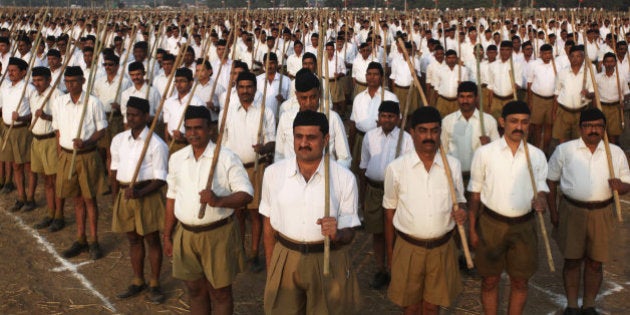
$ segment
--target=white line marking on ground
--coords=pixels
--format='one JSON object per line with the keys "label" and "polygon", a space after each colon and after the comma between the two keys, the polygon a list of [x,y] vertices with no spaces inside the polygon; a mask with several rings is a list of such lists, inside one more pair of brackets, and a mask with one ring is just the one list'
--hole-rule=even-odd
{"label": "white line marking on ground", "polygon": [[62,266],[52,270],[58,269],[60,271],[68,271],[91,293],[102,301],[104,307],[114,313],[118,312],[116,309],[105,296],[95,289],[91,282],[87,278],[77,271],[78,267],[87,264],[85,263],[74,264],[60,256],[54,248],[53,245],[44,238],[36,231],[24,223],[24,221],[18,216],[9,213],[5,211],[2,212],[13,218],[17,222],[19,227],[31,235],[40,244],[42,248],[54,257]]}
{"label": "white line marking on ground", "polygon": [[630,201],[624,200],[620,200],[621,203],[630,204]]}
{"label": "white line marking on ground", "polygon": [[[566,307],[566,298],[563,294],[559,294],[530,282],[530,286],[548,295],[552,303],[553,303],[557,306],[562,308]],[[599,300],[604,297],[624,290],[623,286],[615,282],[606,279],[605,283],[612,287],[600,292],[595,300]],[[610,314],[605,311],[599,310],[600,314]],[[556,314],[554,310],[553,312],[547,314],[549,315]],[[581,297],[577,303],[581,304]]]}
{"label": "white line marking on ground", "polygon": [[[61,272],[71,270],[64,266],[59,266],[61,267],[58,267],[51,269],[51,271],[56,272]],[[89,260],[90,261],[85,261],[77,264],[73,264],[74,267],[77,267],[73,269],[77,269],[82,266],[85,265],[93,263],[93,261]]]}

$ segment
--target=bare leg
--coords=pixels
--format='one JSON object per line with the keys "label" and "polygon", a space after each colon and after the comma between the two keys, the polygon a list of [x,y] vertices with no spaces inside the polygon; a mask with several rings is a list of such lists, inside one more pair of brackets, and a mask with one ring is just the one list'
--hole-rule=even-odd
{"label": "bare leg", "polygon": [[90,229],[90,236],[91,236],[90,240],[93,242],[98,242],[97,232],[98,212],[98,208],[96,202],[96,198],[90,198],[92,199],[84,198],[86,206],[89,221]]}
{"label": "bare leg", "polygon": [[[131,263],[132,269],[134,274],[134,284],[137,285],[144,283],[144,263],[145,251],[143,237],[139,235],[135,231],[131,232],[126,232],[129,243],[129,252]],[[140,282],[141,279],[141,283],[135,283],[136,282]]]}
{"label": "bare leg", "polygon": [[601,287],[603,279],[603,267],[601,262],[594,261],[587,257],[585,260],[584,275],[584,289],[583,304],[583,308],[594,307],[595,305],[595,299]]}
{"label": "bare leg", "polygon": [[500,276],[492,276],[488,277],[482,277],[481,293],[481,297],[484,313],[484,314],[489,315],[496,315],[498,310],[498,297],[499,293],[498,288],[500,281]]}
{"label": "bare leg", "polygon": [[262,233],[262,218],[257,209],[249,209],[250,216],[251,220],[252,232],[252,251],[251,255],[254,257],[257,257],[259,252],[259,246]]}
{"label": "bare leg", "polygon": [[149,254],[149,261],[151,268],[151,276],[150,280],[152,286],[158,286],[159,282],[161,268],[163,255],[162,254],[162,248],[159,236],[159,232],[157,231],[152,233],[151,233],[144,236],[149,248],[148,252]]}
{"label": "bare leg", "polygon": [[508,310],[508,315],[518,315],[523,314],[525,303],[527,298],[528,284],[528,280],[524,279],[518,279],[510,278],[510,282],[511,286],[510,291],[510,296]]}
{"label": "bare leg", "polygon": [[217,289],[212,288],[210,284],[208,283],[209,290],[211,302],[213,306],[215,315],[229,315],[233,313],[234,304],[233,303],[232,288],[229,286],[223,288]]}
{"label": "bare leg", "polygon": [[84,200],[83,198],[79,196],[74,198],[74,203],[76,220],[77,228],[77,235],[79,240],[85,240],[86,235],[85,234],[85,226],[86,212]]}
{"label": "bare leg", "polygon": [[211,302],[209,292],[210,283],[204,278],[192,281],[184,281],[187,288],[190,299],[190,315],[204,315],[211,314]]}
{"label": "bare leg", "polygon": [[578,308],[578,296],[580,284],[580,269],[582,261],[583,260],[565,259],[563,270],[563,274],[564,286],[567,299],[568,307],[571,308]]}

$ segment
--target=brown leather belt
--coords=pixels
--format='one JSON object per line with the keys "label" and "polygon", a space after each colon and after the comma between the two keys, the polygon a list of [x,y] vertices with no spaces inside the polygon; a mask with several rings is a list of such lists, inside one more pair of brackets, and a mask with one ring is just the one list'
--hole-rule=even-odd
{"label": "brown leather belt", "polygon": [[457,100],[456,96],[455,98],[450,98],[440,95],[439,96],[439,97],[446,100],[450,102],[456,101]]}
{"label": "brown leather belt", "polygon": [[[284,236],[277,232],[276,237],[279,243],[290,250],[297,251],[303,254],[316,253],[322,253],[324,250],[324,242],[302,243],[298,243]],[[330,250],[336,250],[342,247],[332,242],[331,241],[330,246]]]}
{"label": "brown leather belt", "polygon": [[394,84],[395,87],[402,89],[408,89],[411,87],[409,86],[401,86],[397,84]]}
{"label": "brown leather belt", "polygon": [[422,247],[428,249],[432,249],[443,245],[451,239],[454,229],[437,238],[429,239],[424,240],[415,238],[398,230],[396,230],[399,237],[412,244],[416,246]]}
{"label": "brown leather belt", "polygon": [[42,135],[33,134],[33,137],[38,140],[43,140],[56,137],[56,135],[53,131],[52,133],[50,133]]}
{"label": "brown leather belt", "polygon": [[601,105],[604,106],[619,106],[620,104],[619,102],[615,102],[611,103],[601,102]]}
{"label": "brown leather belt", "polygon": [[367,85],[367,83],[363,83],[358,81],[356,81],[356,84],[362,86],[366,87]]}
{"label": "brown leather belt", "polygon": [[384,189],[384,182],[380,181],[375,181],[370,179],[366,177],[366,181],[368,184],[369,185],[375,188]]}
{"label": "brown leather belt", "polygon": [[223,226],[233,221],[233,216],[229,216],[229,217],[216,221],[206,225],[200,225],[194,226],[188,225],[181,223],[182,228],[190,232],[195,233],[199,233],[213,230]]}
{"label": "brown leather belt", "polygon": [[558,106],[565,111],[572,113],[577,113],[581,112],[587,108],[587,106],[585,106],[578,108],[570,108],[558,103]]}
{"label": "brown leather belt", "polygon": [[534,92],[532,92],[532,94],[539,98],[547,100],[555,98],[554,97],[554,95],[548,96],[543,96],[538,94]]}
{"label": "brown leather belt", "polygon": [[584,208],[590,210],[595,210],[604,208],[612,204],[613,200],[613,198],[609,198],[609,199],[603,201],[587,202],[581,201],[571,198],[566,195],[562,196],[570,203],[575,206],[580,208]]}
{"label": "brown leather belt", "polygon": [[[21,128],[26,127],[29,125],[24,123],[23,123],[21,124],[13,124],[13,129]],[[5,127],[10,128],[11,125],[9,124],[4,123]]]}
{"label": "brown leather belt", "polygon": [[[78,150],[75,152],[79,155],[90,153],[96,150],[97,148],[98,147],[94,146],[89,148]],[[71,150],[61,147],[62,151],[69,154],[73,154],[73,150]]]}
{"label": "brown leather belt", "polygon": [[503,100],[513,99],[513,94],[512,94],[505,96],[500,96],[494,93],[493,92],[493,97],[498,99]]}
{"label": "brown leather belt", "polygon": [[[138,190],[142,189],[147,186],[151,183],[151,180],[146,180],[144,181],[136,182],[133,187]],[[125,183],[119,182],[119,187],[121,191],[130,187],[130,183]]]}
{"label": "brown leather belt", "polygon": [[498,221],[510,224],[516,224],[523,223],[528,221],[534,217],[534,211],[531,211],[521,216],[517,217],[510,217],[504,216],[492,210],[486,206],[484,204],[484,208],[483,213],[494,219]]}

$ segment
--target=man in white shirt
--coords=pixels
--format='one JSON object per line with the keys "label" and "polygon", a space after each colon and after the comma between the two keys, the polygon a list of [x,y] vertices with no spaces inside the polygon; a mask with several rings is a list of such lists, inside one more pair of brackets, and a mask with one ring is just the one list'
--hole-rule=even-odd
{"label": "man in white shirt", "polygon": [[[246,223],[245,225],[246,214],[250,214],[252,235],[251,251],[249,255],[250,267],[253,272],[262,272],[263,266],[259,260],[259,246],[262,233],[262,219],[258,211],[260,200],[260,189],[265,166],[269,154],[273,153],[275,149],[275,134],[276,128],[274,115],[271,108],[262,106],[262,98],[258,99],[254,98],[257,90],[256,77],[252,72],[243,72],[238,75],[235,88],[238,98],[234,104],[228,108],[222,140],[225,148],[229,149],[238,156],[246,170],[249,179],[255,189],[252,201],[246,205],[245,210],[237,212],[241,234],[241,239],[245,237]],[[219,118],[223,119],[223,112],[219,112]]]}
{"label": "man in white shirt", "polygon": [[531,109],[532,113],[530,124],[530,132],[533,144],[537,146],[547,154],[548,152],[551,139],[551,134],[553,123],[554,95],[555,82],[558,68],[552,64],[552,45],[545,44],[540,47],[540,58],[532,65],[530,70],[527,74],[527,102]]}
{"label": "man in white shirt", "polygon": [[[82,88],[84,81],[83,73],[80,67],[67,67],[64,73],[64,81],[69,93],[58,97],[52,105],[53,113],[52,129],[56,130],[58,143],[59,161],[56,180],[56,190],[58,198],[73,198],[77,224],[77,239],[70,248],[61,253],[64,258],[74,257],[88,250],[92,260],[101,259],[102,255],[97,236],[98,210],[96,196],[104,191],[104,166],[100,154],[96,151],[98,141],[105,135],[108,121],[102,103],[95,97],[86,92]],[[85,228],[86,214],[90,231],[90,237],[86,238]],[[73,151],[77,151],[74,166],[71,162],[74,155]],[[77,131],[80,127],[81,133],[77,138]],[[84,119],[80,118],[84,113]]]}
{"label": "man in white shirt", "polygon": [[[489,69],[489,77],[488,88],[492,93],[489,100],[490,108],[490,112],[497,120],[501,115],[503,106],[514,99],[514,93],[517,93],[516,89],[520,88],[523,83],[517,78],[522,78],[522,68],[520,63],[511,60],[513,49],[513,45],[511,41],[502,41],[500,45],[499,52],[500,59],[490,64]],[[510,77],[513,73],[515,80],[514,86]]]}
{"label": "man in white shirt", "polygon": [[294,54],[288,56],[286,64],[286,67],[289,78],[294,79],[296,74],[302,67],[303,47],[303,43],[298,40],[294,42]]}
{"label": "man in white shirt", "polygon": [[161,65],[162,69],[154,79],[153,81],[153,85],[160,93],[161,97],[170,98],[171,94],[175,87],[174,81],[170,86],[169,91],[165,91],[172,71],[175,71],[174,67],[175,57],[173,54],[165,53],[162,58]]}
{"label": "man in white shirt", "polygon": [[[598,314],[595,309],[595,300],[603,280],[603,264],[609,261],[611,249],[610,242],[614,234],[615,220],[613,206],[613,190],[622,195],[630,191],[630,172],[627,159],[623,151],[615,145],[611,144],[610,149],[614,178],[610,178],[606,151],[602,139],[605,132],[607,121],[603,113],[597,109],[587,109],[580,114],[580,138],[560,144],[556,149],[549,162],[548,184],[550,188],[549,199],[551,223],[558,231],[558,244],[564,257],[563,276],[565,292],[568,304],[564,314]],[[578,304],[578,295],[580,287],[581,268],[584,264],[583,306],[580,311]],[[558,184],[563,194],[558,206],[556,205]]]}
{"label": "man in white shirt", "polygon": [[[149,124],[151,123],[161,100],[160,93],[155,88],[148,85],[145,80],[145,66],[140,62],[132,62],[127,66],[128,73],[131,79],[132,85],[121,93],[120,111],[123,117],[123,121],[126,129],[128,129],[126,116],[128,100],[132,97],[136,97],[145,99],[149,102],[150,108],[149,114],[150,114]],[[160,130],[163,131],[163,124]],[[159,135],[159,131],[155,131]]]}
{"label": "man in white shirt", "polygon": [[[121,299],[126,299],[137,295],[147,288],[144,277],[145,240],[147,244],[151,269],[149,291],[146,300],[151,303],[160,304],[166,299],[159,286],[159,282],[162,260],[162,249],[159,235],[159,231],[164,225],[164,210],[165,200],[161,189],[166,183],[168,156],[168,147],[158,135],[151,133],[151,137],[146,154],[139,161],[149,130],[147,125],[150,121],[150,105],[146,99],[131,96],[126,103],[126,118],[129,129],[115,136],[112,141],[111,148],[112,160],[110,167],[114,199],[112,218],[112,232],[125,233],[129,242],[129,254],[134,277],[131,285],[123,292],[116,296]],[[142,162],[139,172],[132,188],[131,183],[138,162]]]}
{"label": "man in white shirt", "polygon": [[[164,253],[173,259],[173,277],[184,281],[191,301],[191,314],[210,314],[225,315],[232,314],[234,306],[231,286],[237,275],[244,268],[244,256],[237,224],[233,220],[234,209],[239,209],[252,200],[253,190],[238,156],[226,149],[220,149],[211,188],[207,188],[208,179],[216,145],[210,140],[212,131],[210,112],[205,106],[190,106],[186,111],[184,124],[189,145],[172,155],[169,161],[167,180],[168,187],[166,205],[165,223],[163,232]],[[203,205],[203,214],[199,211]]]}
{"label": "man in white shirt", "polygon": [[438,98],[436,103],[436,107],[440,113],[441,117],[445,117],[449,114],[458,111],[457,90],[460,83],[469,80],[469,72],[467,68],[461,65],[455,50],[449,49],[445,54],[445,65],[439,68],[434,77],[436,80],[432,80],[432,84],[435,88],[438,94]]}
{"label": "man in white shirt", "polygon": [[[61,229],[65,226],[63,211],[63,200],[56,197],[55,186],[55,180],[57,171],[59,155],[57,148],[57,141],[55,133],[52,127],[52,105],[61,94],[58,89],[53,89],[50,99],[46,104],[41,104],[51,91],[51,74],[49,69],[44,67],[34,67],[31,75],[34,89],[29,97],[29,102],[31,113],[33,113],[32,129],[33,137],[30,154],[31,160],[31,170],[34,174],[43,173],[47,209],[48,213],[40,222],[35,225],[35,228],[40,229],[48,228],[50,232],[55,232]],[[38,121],[33,125],[35,118]]]}
{"label": "man in white shirt", "polygon": [[[623,74],[622,68],[617,62],[614,53],[605,53],[602,64],[605,70],[600,73],[595,75],[603,112],[606,117],[607,122],[606,127],[610,143],[618,143],[618,137],[622,134],[621,117],[623,113],[624,107],[623,103],[625,99],[629,97],[630,91],[628,88],[628,83]],[[619,74],[616,73],[618,67]]]}
{"label": "man in white shirt", "polygon": [[[414,110],[418,108],[420,101],[419,93],[415,87],[414,82],[414,78],[417,74],[414,68],[413,72],[409,67],[402,50],[397,44],[396,46],[401,56],[394,58],[391,64],[390,85],[390,89],[397,97],[403,112],[406,110],[408,114],[411,114]],[[410,58],[412,55],[412,44],[408,42],[404,44]],[[419,62],[417,63],[414,57],[411,63],[415,63],[419,66]],[[408,93],[412,93],[410,97],[407,97]]]}
{"label": "man in white shirt", "polygon": [[[263,182],[260,212],[264,217],[264,244],[268,273],[264,296],[264,309],[266,314],[286,313],[291,314],[354,314],[358,310],[359,298],[358,283],[350,262],[348,248],[355,235],[353,228],[360,225],[357,209],[357,188],[355,179],[351,171],[331,160],[329,169],[325,170],[323,153],[329,139],[329,124],[324,114],[306,110],[297,114],[293,123],[293,143],[296,156],[275,163],[266,170]],[[324,240],[326,236],[330,239],[329,275],[322,275],[324,257]],[[330,200],[325,200],[326,180],[325,172],[329,172],[330,184]],[[324,210],[326,201],[330,204],[330,213],[325,217]]]}
{"label": "man in white shirt", "polygon": [[[456,223],[463,224],[466,219],[464,191],[459,161],[452,157],[447,157],[448,167],[439,154],[441,121],[439,113],[434,107],[424,106],[415,111],[411,116],[411,133],[414,149],[389,164],[385,173],[384,192],[382,205],[385,210],[385,234],[388,262],[388,267],[391,271],[391,281],[388,292],[389,299],[404,308],[405,314],[439,314],[439,306],[448,307],[454,302],[462,287],[458,266],[455,241],[453,237]],[[449,190],[449,181],[454,187],[457,200],[452,200]],[[452,169],[451,178],[447,178],[446,167]],[[459,203],[459,208],[455,208],[454,203]]]}
{"label": "man in white shirt", "polygon": [[173,143],[169,150],[171,154],[188,145],[187,139],[184,134],[185,132],[183,120],[186,106],[201,106],[205,107],[205,103],[196,96],[191,94],[192,85],[194,81],[192,71],[186,68],[178,68],[175,74],[174,83],[177,94],[165,100],[163,116],[165,124],[165,128],[164,139],[168,144]]}
{"label": "man in white shirt", "polygon": [[[495,119],[489,114],[480,112],[477,108],[478,102],[477,85],[470,81],[465,81],[459,84],[457,92],[457,99],[459,110],[443,118],[442,125],[441,141],[445,152],[458,159],[461,165],[464,181],[468,182],[470,175],[470,168],[474,152],[480,147],[489,143],[499,138],[497,123]],[[482,133],[480,120],[483,118],[484,122],[484,130]]]}
{"label": "man in white shirt", "polygon": [[377,62],[371,53],[373,48],[367,43],[362,43],[359,48],[359,53],[354,60],[352,65],[352,78],[354,85],[353,89],[354,93],[353,98],[360,93],[367,89],[366,73],[368,68],[369,64],[376,61]]}
{"label": "man in white shirt", "polygon": [[[29,104],[29,96],[34,90],[32,86],[24,80],[28,69],[28,62],[16,57],[10,57],[7,70],[7,79],[0,89],[0,106],[2,110],[2,122],[4,126],[4,134],[1,141],[7,144],[0,153],[0,160],[11,165],[18,196],[16,202],[9,210],[13,212],[34,210],[36,206],[34,200],[36,176],[31,172],[30,155],[32,136],[28,129],[32,116]],[[24,178],[28,175],[28,181]]]}
{"label": "man in white shirt", "polygon": [[[265,91],[265,85],[267,85],[265,98],[266,100],[265,105],[275,116],[278,112],[279,107],[288,97],[290,86],[290,79],[286,76],[278,72],[278,56],[273,52],[269,54],[269,62],[268,67],[263,74],[258,75],[256,78],[257,90],[261,92]],[[264,57],[266,61],[266,53]]]}
{"label": "man in white shirt", "polygon": [[[398,103],[394,101],[383,101],[378,110],[378,127],[368,131],[362,141],[361,153],[359,190],[364,198],[360,199],[363,204],[363,224],[365,231],[372,234],[376,272],[370,286],[375,289],[379,289],[388,284],[390,279],[389,272],[385,264],[386,260],[384,230],[384,211],[382,204],[384,191],[383,184],[386,166],[399,156],[403,155],[413,150],[413,142],[408,133],[397,127],[400,120],[400,109]],[[401,131],[404,133],[399,149],[398,144]]]}
{"label": "man in white shirt", "polygon": [[[510,279],[509,314],[522,314],[527,297],[527,283],[537,269],[538,261],[538,252],[535,226],[534,211],[542,212],[547,208],[546,197],[548,190],[545,180],[547,176],[547,165],[544,153],[533,146],[528,146],[537,190],[535,194],[530,183],[528,164],[523,145],[529,128],[530,111],[526,103],[519,101],[511,101],[504,106],[499,121],[505,131],[503,137],[477,149],[471,165],[471,178],[467,189],[471,194],[469,203],[470,243],[476,250],[475,265],[481,278],[481,300],[485,314],[497,314],[501,274],[506,271]],[[483,202],[484,208],[480,215],[480,207]]]}

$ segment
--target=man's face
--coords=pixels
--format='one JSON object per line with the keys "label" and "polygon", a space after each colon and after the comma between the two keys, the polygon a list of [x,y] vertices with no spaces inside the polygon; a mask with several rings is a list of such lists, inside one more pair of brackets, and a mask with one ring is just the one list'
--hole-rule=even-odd
{"label": "man's face", "polygon": [[329,135],[324,136],[319,126],[298,126],[293,129],[294,141],[294,150],[296,154],[296,159],[299,161],[315,161],[319,159],[323,156],[323,149],[328,145]]}
{"label": "man's face", "polygon": [[617,54],[620,56],[625,56],[628,50],[628,46],[626,45],[618,45],[617,50]]}
{"label": "man's face", "polygon": [[64,83],[69,94],[80,94],[82,90],[82,86],[85,80],[84,80],[83,76],[75,76],[71,77],[65,76],[64,81]]}
{"label": "man's face", "polygon": [[276,73],[278,68],[278,62],[275,60],[269,60],[268,66],[268,70],[267,73]]}
{"label": "man's face", "polygon": [[212,70],[206,69],[206,67],[202,64],[197,64],[196,66],[196,70],[195,74],[196,74],[198,79],[201,80],[205,80],[209,78],[212,74]]}
{"label": "man's face", "polygon": [[127,107],[126,115],[128,127],[132,129],[140,128],[144,128],[147,124],[148,122],[149,114],[145,113],[138,109],[133,107]]}
{"label": "man's face", "polygon": [[457,100],[461,111],[466,112],[474,111],[476,107],[477,102],[477,98],[474,92],[460,92],[457,96]]}
{"label": "man's face", "polygon": [[442,50],[438,50],[434,51],[434,56],[437,61],[441,63],[444,59],[444,51]]}
{"label": "man's face", "polygon": [[135,61],[143,62],[146,57],[147,53],[144,49],[140,48],[134,48],[133,51],[133,55],[135,59]]}
{"label": "man's face", "polygon": [[363,48],[362,47],[359,51],[361,55],[364,59],[367,59],[371,53],[372,50],[370,45],[368,45]]}
{"label": "man's face", "polygon": [[61,59],[59,57],[53,56],[47,56],[47,60],[49,65],[49,67],[53,68],[57,69],[56,68],[60,67],[61,63]]}
{"label": "man's face", "polygon": [[570,52],[569,58],[571,66],[576,66],[574,67],[581,66],[584,60],[584,52],[580,51],[575,51],[571,53]]}
{"label": "man's face", "polygon": [[253,102],[254,100],[255,95],[256,91],[256,83],[252,81],[248,80],[241,80],[237,82],[236,86],[237,90],[237,94],[241,103],[245,103],[249,104]]}
{"label": "man's face", "polygon": [[234,85],[236,83],[236,79],[240,73],[244,71],[244,69],[240,68],[233,68],[232,72],[230,74],[230,82],[233,82]]}
{"label": "man's face", "polygon": [[609,72],[614,70],[617,63],[614,57],[608,57],[604,59],[603,64],[605,68],[605,70]]}
{"label": "man's face", "polygon": [[581,137],[586,144],[593,145],[597,145],[602,139],[605,129],[605,124],[603,118],[598,120],[590,121],[586,121],[580,124],[580,131]]}
{"label": "man's face", "polygon": [[552,51],[541,51],[540,56],[544,63],[549,63],[552,57]]}
{"label": "man's face", "polygon": [[132,70],[134,71],[129,71],[129,75],[131,79],[132,82],[137,85],[140,85],[144,83],[144,71],[140,70]]}
{"label": "man's face", "polygon": [[26,73],[26,71],[24,70],[20,70],[18,66],[14,65],[9,65],[7,69],[8,69],[8,74],[9,80],[13,82],[14,83],[16,83],[23,79]]}
{"label": "man's face", "polygon": [[426,153],[436,152],[440,142],[441,125],[437,122],[433,122],[431,123],[427,123],[419,124],[412,128],[410,133],[415,147],[416,151]]}
{"label": "man's face", "polygon": [[303,46],[300,44],[296,45],[294,45],[294,50],[295,54],[299,56],[299,54],[300,56],[303,50]]}
{"label": "man's face", "polygon": [[194,119],[187,119],[184,121],[185,135],[187,142],[191,144],[193,148],[203,148],[209,143],[212,132],[207,120],[202,118],[196,118]]}
{"label": "man's face", "polygon": [[192,86],[192,81],[189,81],[188,78],[184,77],[175,77],[175,87],[180,95],[184,95],[187,94]]}
{"label": "man's face", "polygon": [[192,63],[194,60],[194,53],[189,51],[187,51],[184,55],[184,63],[188,65],[192,64]]}
{"label": "man's face", "polygon": [[488,50],[486,54],[487,54],[488,60],[492,62],[493,61],[495,61],[498,53],[496,50]]}
{"label": "man's face", "polygon": [[32,83],[38,92],[41,93],[45,91],[50,85],[51,81],[51,77],[39,76],[33,76],[32,79]]}
{"label": "man's face", "polygon": [[58,49],[62,54],[65,53],[67,45],[67,42],[64,40],[60,40],[62,41],[58,41],[57,44]]}
{"label": "man's face", "polygon": [[327,55],[328,58],[332,58],[334,55],[334,47],[332,46],[327,46],[325,47]]}
{"label": "man's face", "polygon": [[171,72],[173,68],[174,61],[172,60],[163,60],[162,63],[162,67],[166,75],[169,75]]}
{"label": "man's face", "polygon": [[217,54],[220,57],[218,58],[222,58],[226,50],[226,46],[220,45],[222,46],[217,46],[216,50]]}
{"label": "man's face", "polygon": [[366,72],[366,82],[369,88],[370,87],[374,87],[372,88],[378,87],[380,86],[382,82],[381,81],[382,77],[379,70],[377,69],[368,69]]}
{"label": "man's face", "polygon": [[109,75],[116,75],[118,72],[119,65],[117,64],[113,61],[109,60],[105,60],[103,64],[105,68],[106,73]]}
{"label": "man's face", "polygon": [[449,67],[454,67],[456,65],[457,61],[457,56],[454,54],[453,54],[446,57],[446,62]]}
{"label": "man's face", "polygon": [[27,43],[23,41],[19,41],[18,44],[18,50],[22,56],[29,52],[30,48],[28,44]]}
{"label": "man's face", "polygon": [[501,60],[506,61],[509,59],[512,54],[513,49],[510,47],[501,47],[500,50],[500,54]]}
{"label": "man's face", "polygon": [[504,136],[513,142],[518,142],[522,141],[527,134],[530,121],[530,115],[526,114],[510,114],[506,118],[500,117],[499,119],[500,125],[505,129]]}
{"label": "man's face", "polygon": [[533,47],[530,45],[527,46],[523,48],[523,53],[525,57],[531,57],[533,53]]}
{"label": "man's face", "polygon": [[516,38],[517,39],[512,40],[514,50],[519,50],[521,46],[521,42],[520,39]]}
{"label": "man's face", "polygon": [[307,69],[314,73],[315,73],[316,68],[316,64],[314,59],[310,58],[307,58],[302,60],[302,67]]}
{"label": "man's face", "polygon": [[396,114],[388,112],[379,112],[378,117],[378,124],[380,125],[384,132],[388,133],[390,132],[398,125],[400,117],[398,114]]}
{"label": "man's face", "polygon": [[308,91],[302,92],[296,91],[296,97],[301,111],[309,110],[316,111],[318,110],[320,96],[319,89],[315,88]]}
{"label": "man's face", "polygon": [[9,45],[5,43],[0,43],[0,52],[4,54],[8,52],[9,48]]}

